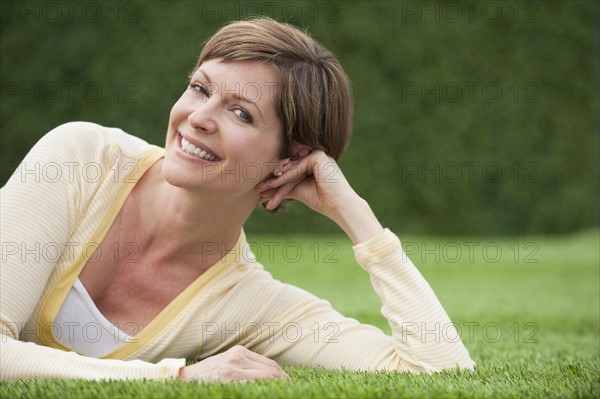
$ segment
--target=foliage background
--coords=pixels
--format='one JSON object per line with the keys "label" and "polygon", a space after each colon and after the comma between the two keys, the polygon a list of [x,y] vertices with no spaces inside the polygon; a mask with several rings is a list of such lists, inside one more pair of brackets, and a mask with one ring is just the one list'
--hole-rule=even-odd
{"label": "foliage background", "polygon": [[[599,3],[592,1],[550,1],[544,2],[490,1],[466,2],[361,1],[222,2],[210,1],[75,1],[71,2],[1,1],[0,30],[0,150],[3,185],[30,147],[47,131],[66,121],[86,120],[121,128],[154,144],[162,145],[170,109],[186,86],[186,78],[205,40],[228,20],[263,14],[304,27],[339,57],[353,83],[356,107],[353,142],[340,165],[357,191],[368,200],[383,223],[397,233],[478,235],[560,233],[598,227],[599,67]],[[337,226],[296,203],[288,210],[275,216],[257,210],[248,223],[247,230],[254,232],[338,232]]]}

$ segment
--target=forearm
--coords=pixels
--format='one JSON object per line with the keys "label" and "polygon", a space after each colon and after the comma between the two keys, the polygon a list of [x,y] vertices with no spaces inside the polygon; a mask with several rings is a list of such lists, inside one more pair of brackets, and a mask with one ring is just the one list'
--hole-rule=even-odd
{"label": "forearm", "polygon": [[341,201],[341,205],[336,210],[330,218],[337,223],[351,240],[354,245],[364,242],[382,233],[384,229],[374,214],[372,210],[366,201],[354,193],[347,200]]}
{"label": "forearm", "polygon": [[149,379],[158,380],[177,378],[180,368],[185,365],[185,359],[164,359],[156,364],[138,360],[132,360],[100,359],[82,356],[74,352],[67,352],[57,349],[42,346],[29,342],[23,342],[10,338],[5,335],[0,335],[1,342],[0,359],[0,380],[19,379],[42,379],[51,378],[70,379],[103,380]]}
{"label": "forearm", "polygon": [[390,232],[386,232],[354,247],[355,254],[359,263],[370,273],[372,285],[382,301],[382,312],[391,326],[394,346],[397,353],[403,360],[413,365],[415,369],[425,371],[434,371],[455,367],[472,368],[474,364],[462,342],[453,324],[429,285],[403,251],[398,238]]}

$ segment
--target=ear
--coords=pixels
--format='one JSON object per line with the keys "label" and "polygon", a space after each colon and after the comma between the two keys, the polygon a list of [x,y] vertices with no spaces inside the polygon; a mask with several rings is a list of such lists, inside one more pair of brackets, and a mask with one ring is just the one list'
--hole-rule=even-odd
{"label": "ear", "polygon": [[300,160],[307,156],[308,155],[313,151],[313,148],[307,145],[298,143],[294,143],[292,146],[292,155],[291,159],[294,160]]}
{"label": "ear", "polygon": [[284,158],[279,160],[279,165],[276,166],[273,172],[274,176],[279,176],[283,173],[282,170],[284,170],[291,161],[297,161],[302,159],[308,155],[313,151],[313,148],[307,145],[297,143],[293,143],[291,150],[292,155],[288,158]]}

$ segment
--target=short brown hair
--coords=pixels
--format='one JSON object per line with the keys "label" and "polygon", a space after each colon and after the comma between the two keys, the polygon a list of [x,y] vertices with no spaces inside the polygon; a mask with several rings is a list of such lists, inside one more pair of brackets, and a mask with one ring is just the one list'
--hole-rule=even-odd
{"label": "short brown hair", "polygon": [[294,142],[320,149],[338,161],[346,149],[351,135],[353,111],[352,96],[349,80],[335,56],[306,33],[294,26],[265,17],[229,23],[216,32],[205,44],[195,68],[196,69],[204,62],[212,59],[221,58],[226,61],[243,60],[262,60],[273,65],[279,76],[279,88],[276,100],[277,111],[283,123],[283,144],[279,154],[283,158],[291,156],[291,147]]}

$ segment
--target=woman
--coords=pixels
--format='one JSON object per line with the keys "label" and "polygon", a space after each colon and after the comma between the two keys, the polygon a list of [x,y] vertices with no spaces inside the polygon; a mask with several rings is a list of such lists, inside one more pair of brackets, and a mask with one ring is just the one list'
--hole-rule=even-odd
{"label": "woman", "polygon": [[[363,370],[391,369],[424,372],[474,365],[449,319],[426,282],[404,254],[398,238],[380,224],[367,203],[352,190],[336,163],[348,144],[351,128],[352,106],[348,80],[334,56],[299,29],[264,18],[228,24],[208,41],[190,78],[190,84],[171,110],[165,149],[153,146],[120,130],[82,122],[64,124],[41,138],[2,190],[2,321],[1,378],[165,379],[170,378],[219,380],[223,381],[288,378],[277,363]],[[368,271],[393,332],[391,337],[375,328],[341,316],[329,304],[300,289],[273,280],[248,250],[242,226],[258,203],[273,211],[286,199],[298,200],[337,223],[353,242],[357,262]],[[255,179],[238,172],[251,168],[257,172]],[[185,358],[199,358],[199,363],[185,367]]]}

